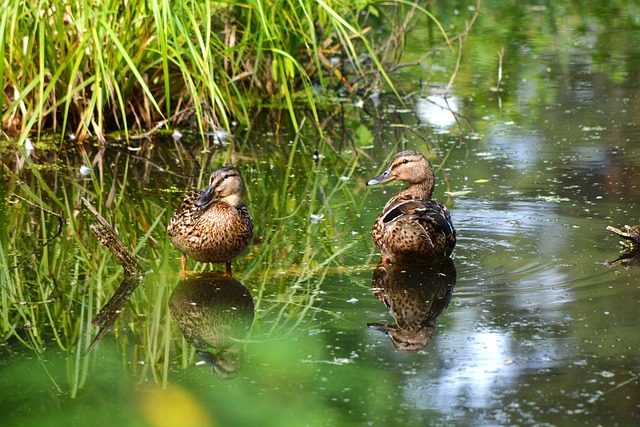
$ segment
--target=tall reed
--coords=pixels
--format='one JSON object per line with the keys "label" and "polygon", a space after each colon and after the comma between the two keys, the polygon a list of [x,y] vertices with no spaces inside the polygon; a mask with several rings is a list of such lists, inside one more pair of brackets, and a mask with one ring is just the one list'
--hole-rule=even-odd
{"label": "tall reed", "polygon": [[[143,0],[90,2],[86,0],[28,2],[24,0],[6,0],[0,13],[0,48],[4,55],[0,67],[0,85],[4,92],[2,127],[5,132],[25,137],[30,132],[43,130],[73,134],[81,140],[92,135],[102,139],[107,131],[118,129],[126,132],[192,123],[203,133],[213,128],[229,129],[233,121],[250,126],[253,110],[266,105],[286,110],[295,129],[305,114],[317,122],[318,91],[340,88],[353,92],[372,85],[385,83],[393,88],[381,62],[393,60],[390,53],[401,46],[401,32],[391,31],[392,37],[382,44],[376,27],[402,20],[405,9],[435,18],[422,8],[402,1],[388,6],[376,3],[333,0],[261,0],[217,2],[210,0]],[[385,8],[395,8],[395,13],[384,13]]]}

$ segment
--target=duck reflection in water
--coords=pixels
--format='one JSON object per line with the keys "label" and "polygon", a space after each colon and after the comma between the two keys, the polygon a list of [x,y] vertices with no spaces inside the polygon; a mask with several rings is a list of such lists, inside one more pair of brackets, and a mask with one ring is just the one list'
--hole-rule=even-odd
{"label": "duck reflection in water", "polygon": [[387,334],[396,348],[405,351],[418,351],[427,345],[434,333],[437,318],[449,304],[456,280],[456,270],[452,259],[446,258],[440,262],[429,266],[405,266],[389,264],[380,264],[374,269],[372,288],[377,299],[383,302],[397,324],[393,325],[374,323],[367,324],[371,328]]}
{"label": "duck reflection in water", "polygon": [[221,379],[230,379],[235,377],[242,366],[244,355],[243,340],[251,328],[254,317],[254,305],[250,292],[237,280],[219,273],[204,272],[185,275],[175,288],[169,300],[169,306],[171,315],[178,325],[188,342],[196,348],[197,352],[212,368],[213,373]]}
{"label": "duck reflection in water", "polygon": [[617,265],[622,265],[627,268],[631,267],[640,266],[640,225],[632,226],[626,225],[620,229],[611,226],[607,226],[607,230],[616,234],[624,239],[619,243],[623,246],[624,250],[616,260],[608,263],[610,266]]}

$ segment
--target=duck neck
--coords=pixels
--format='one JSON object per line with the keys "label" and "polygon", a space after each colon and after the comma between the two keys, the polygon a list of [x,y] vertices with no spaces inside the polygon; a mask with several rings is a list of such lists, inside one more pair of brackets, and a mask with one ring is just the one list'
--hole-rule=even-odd
{"label": "duck neck", "polygon": [[242,197],[240,195],[236,194],[232,194],[224,197],[219,200],[219,201],[227,204],[234,207],[239,208],[243,205]]}
{"label": "duck neck", "polygon": [[421,199],[427,200],[431,199],[433,191],[433,185],[431,185],[427,182],[423,182],[421,183],[415,183],[411,184],[400,193],[399,196],[408,196]]}

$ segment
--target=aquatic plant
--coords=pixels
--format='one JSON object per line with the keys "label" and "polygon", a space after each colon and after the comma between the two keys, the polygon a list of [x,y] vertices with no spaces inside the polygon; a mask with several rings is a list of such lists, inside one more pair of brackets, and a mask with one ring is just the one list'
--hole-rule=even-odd
{"label": "aquatic plant", "polygon": [[202,134],[217,128],[230,129],[234,123],[250,126],[255,111],[263,105],[286,111],[295,129],[306,114],[316,122],[318,93],[332,89],[352,93],[385,85],[395,90],[384,68],[398,60],[404,34],[417,11],[439,25],[433,16],[423,7],[403,1],[384,4],[373,2],[347,2],[336,0],[277,0],[237,2],[144,0],[92,2],[73,0],[58,3],[9,0],[4,3],[0,16],[0,49],[4,54],[0,66],[0,83],[3,93],[2,129],[8,133],[24,137],[33,130],[70,133],[81,140],[91,135],[102,139],[108,130],[137,131],[191,123]]}
{"label": "aquatic plant", "polygon": [[[0,226],[0,297],[2,301],[0,328],[3,342],[41,354],[47,347],[68,353],[74,362],[67,373],[70,393],[74,395],[86,378],[87,354],[96,336],[106,332],[105,341],[120,338],[134,375],[166,385],[172,352],[183,365],[199,357],[172,325],[167,303],[178,278],[180,254],[167,239],[166,224],[186,189],[206,185],[206,175],[198,177],[201,171],[225,163],[239,164],[247,186],[247,203],[258,225],[253,243],[238,261],[237,276],[251,292],[256,304],[256,320],[250,339],[262,340],[270,336],[294,333],[318,313],[325,276],[343,268],[345,258],[354,256],[354,243],[350,237],[358,207],[350,179],[359,162],[354,152],[339,154],[324,146],[317,147],[326,154],[314,156],[299,137],[271,153],[272,164],[264,163],[250,145],[232,143],[215,152],[203,152],[168,173],[165,159],[186,158],[194,147],[177,143],[172,150],[141,150],[140,155],[111,148],[87,148],[81,156],[54,153],[26,156],[19,152],[0,166],[5,179],[0,187]],[[106,329],[98,314],[123,283],[122,268],[108,249],[100,244],[89,228],[97,223],[96,215],[90,213],[82,199],[87,199],[116,230],[125,246],[136,256],[145,272],[142,282],[113,314]],[[211,266],[190,262],[189,270],[206,271]],[[357,241],[368,254],[368,234]],[[101,352],[99,345],[90,352]]]}

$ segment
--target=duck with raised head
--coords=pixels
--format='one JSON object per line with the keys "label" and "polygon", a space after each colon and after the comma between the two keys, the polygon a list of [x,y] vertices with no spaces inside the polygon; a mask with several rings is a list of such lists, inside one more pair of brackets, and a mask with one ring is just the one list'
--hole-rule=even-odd
{"label": "duck with raised head", "polygon": [[410,185],[389,200],[373,224],[372,239],[381,252],[383,264],[390,262],[400,264],[431,263],[450,256],[456,243],[456,234],[449,211],[443,204],[431,199],[434,187],[434,174],[431,164],[424,155],[417,151],[407,150],[396,154],[392,159],[389,166],[383,173],[367,182],[368,186],[394,181],[403,181]]}
{"label": "duck with raised head", "polygon": [[238,170],[230,166],[224,166],[211,173],[208,189],[192,191],[187,194],[170,221],[167,230],[170,240],[182,253],[182,271],[185,272],[187,257],[200,262],[219,263],[226,263],[226,275],[231,276],[231,261],[246,249],[253,235],[253,221],[242,199],[243,191],[243,182]]}

